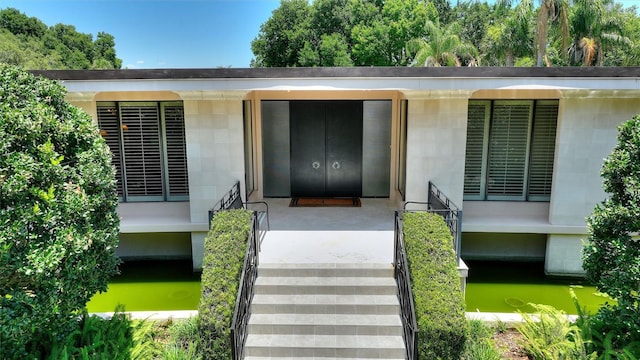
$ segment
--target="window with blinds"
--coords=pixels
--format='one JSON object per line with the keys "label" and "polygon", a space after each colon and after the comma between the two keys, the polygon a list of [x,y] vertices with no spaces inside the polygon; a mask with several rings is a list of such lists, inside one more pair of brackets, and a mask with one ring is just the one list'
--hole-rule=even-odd
{"label": "window with blinds", "polygon": [[188,200],[188,180],[184,126],[184,114],[181,102],[101,102],[97,104],[98,123],[101,132],[113,154],[113,163],[116,168],[117,190],[122,201],[163,201]]}
{"label": "window with blinds", "polygon": [[515,200],[548,201],[551,191],[558,108],[558,101],[517,101],[497,100],[495,101],[470,101],[468,111],[464,193],[465,200]]}

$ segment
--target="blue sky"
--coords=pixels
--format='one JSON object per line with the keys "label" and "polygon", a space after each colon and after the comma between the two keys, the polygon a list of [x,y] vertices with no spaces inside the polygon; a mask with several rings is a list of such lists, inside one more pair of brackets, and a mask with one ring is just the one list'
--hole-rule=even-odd
{"label": "blue sky", "polygon": [[[115,36],[117,56],[123,60],[123,68],[178,68],[249,67],[253,55],[250,48],[251,41],[257,36],[261,24],[269,18],[273,10],[279,6],[280,0],[0,0],[0,8],[14,7],[29,16],[35,16],[49,26],[61,23],[75,26],[78,31],[95,35],[102,30]],[[616,0],[625,6],[640,5],[640,0]]]}
{"label": "blue sky", "polygon": [[261,24],[269,18],[273,10],[279,6],[280,0],[14,0],[0,0],[0,8],[14,7],[29,16],[38,18],[49,26],[61,23],[75,26],[78,31],[95,35],[101,30],[115,36],[117,56],[123,60],[123,67],[132,68],[182,68],[249,67],[253,55],[250,48],[251,41],[257,36]]}

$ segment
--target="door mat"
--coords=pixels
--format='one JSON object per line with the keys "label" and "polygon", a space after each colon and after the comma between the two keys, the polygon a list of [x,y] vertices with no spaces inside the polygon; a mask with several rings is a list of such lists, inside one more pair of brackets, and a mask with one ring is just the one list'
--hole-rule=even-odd
{"label": "door mat", "polygon": [[356,197],[350,198],[309,198],[305,197],[301,198],[295,197],[291,199],[289,207],[361,207],[361,203],[360,198]]}

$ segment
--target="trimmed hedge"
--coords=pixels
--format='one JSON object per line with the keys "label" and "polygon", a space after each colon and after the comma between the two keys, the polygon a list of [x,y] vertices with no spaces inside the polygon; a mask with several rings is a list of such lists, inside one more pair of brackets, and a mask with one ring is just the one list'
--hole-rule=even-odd
{"label": "trimmed hedge", "polygon": [[200,333],[203,359],[230,359],[232,355],[232,345],[230,339],[230,330],[243,263],[246,250],[246,245],[250,229],[252,211],[240,209],[219,212],[213,218],[211,228],[204,244],[205,248],[201,281],[202,291],[198,311],[198,327]]}
{"label": "trimmed hedge", "polygon": [[465,316],[465,307],[458,274],[455,254],[452,248],[452,236],[442,217],[436,214],[424,212],[410,212],[403,215],[403,227],[404,239],[406,248],[419,333],[418,338],[418,349],[420,358],[427,359],[459,359],[464,349],[468,331]]}

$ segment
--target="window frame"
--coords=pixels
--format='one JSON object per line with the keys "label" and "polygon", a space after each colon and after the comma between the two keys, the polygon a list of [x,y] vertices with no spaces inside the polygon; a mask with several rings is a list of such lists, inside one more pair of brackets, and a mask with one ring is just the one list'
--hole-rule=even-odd
{"label": "window frame", "polygon": [[[552,180],[555,163],[555,151],[557,131],[559,100],[555,99],[543,100],[515,100],[497,99],[495,100],[469,100],[469,108],[473,105],[484,106],[484,112],[482,142],[481,146],[475,145],[474,150],[470,150],[470,139],[469,129],[471,120],[469,112],[467,118],[467,135],[466,144],[463,200],[468,201],[537,201],[546,202],[550,201],[551,186],[549,186],[549,195],[530,194],[532,178],[532,163],[534,136],[541,136],[534,133],[536,125],[537,114],[538,105],[556,105],[555,128],[553,134],[553,153],[551,157],[551,164],[550,184]],[[492,158],[492,150],[496,145],[494,138],[499,135],[496,130],[495,125],[498,120],[495,116],[496,105],[525,105],[529,105],[526,134],[526,147],[522,157],[525,161],[521,181],[522,193],[513,195],[490,193],[489,177]],[[469,162],[470,152],[482,147],[480,159],[479,183],[475,185],[467,182],[479,172],[469,174],[468,169],[469,165],[478,167],[477,159],[475,164]],[[467,193],[467,188],[475,188],[477,185],[478,193]]]}

